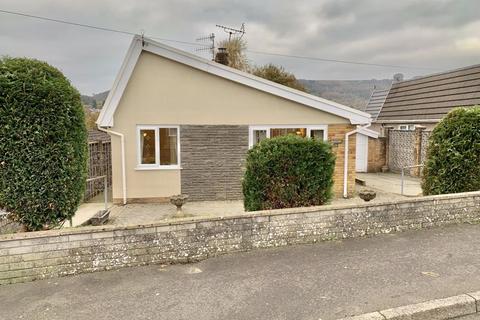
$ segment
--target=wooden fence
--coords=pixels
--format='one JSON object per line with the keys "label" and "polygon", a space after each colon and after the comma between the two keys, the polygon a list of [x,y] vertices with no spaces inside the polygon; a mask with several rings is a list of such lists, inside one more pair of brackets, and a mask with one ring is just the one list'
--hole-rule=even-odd
{"label": "wooden fence", "polygon": [[[88,179],[104,175],[106,175],[108,187],[110,187],[112,182],[111,148],[110,136],[106,135],[98,135],[98,133],[89,133],[89,138],[88,147],[89,151],[88,170]],[[98,180],[87,182],[87,186],[85,192],[84,201],[90,200],[104,191],[104,180]]]}

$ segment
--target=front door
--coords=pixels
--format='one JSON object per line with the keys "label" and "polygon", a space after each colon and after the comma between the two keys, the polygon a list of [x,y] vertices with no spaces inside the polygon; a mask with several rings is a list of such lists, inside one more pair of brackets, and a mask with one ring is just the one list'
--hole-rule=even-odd
{"label": "front door", "polygon": [[356,172],[367,172],[368,158],[368,136],[360,134],[356,134]]}

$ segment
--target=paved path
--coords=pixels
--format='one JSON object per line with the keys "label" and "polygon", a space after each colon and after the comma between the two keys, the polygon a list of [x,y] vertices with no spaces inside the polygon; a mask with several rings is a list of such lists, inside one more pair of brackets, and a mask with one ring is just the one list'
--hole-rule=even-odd
{"label": "paved path", "polygon": [[266,250],[224,256],[189,265],[139,267],[15,285],[0,286],[0,319],[168,319],[230,319],[321,319],[325,320],[444,297],[480,290],[480,225],[462,225],[443,228],[379,236],[375,237]]}
{"label": "paved path", "polygon": [[[112,206],[110,217],[109,224],[122,225],[141,225],[170,220],[175,220],[176,207],[169,203],[153,203],[149,204],[128,204],[124,206]],[[197,201],[193,202],[187,202],[182,208],[187,217],[209,217],[230,216],[244,214],[243,201]],[[390,201],[400,199],[406,199],[402,195],[386,192],[382,188],[374,190],[377,192],[377,197],[370,203],[376,203]],[[335,207],[343,205],[364,204],[365,202],[357,196],[347,199],[339,198],[333,199],[329,205],[321,206],[324,208]],[[363,188],[357,185],[357,191]]]}
{"label": "paved path", "polygon": [[[386,173],[356,173],[356,176],[366,182],[366,187],[370,187],[391,194],[392,196],[401,194],[401,174],[388,172]],[[409,196],[417,196],[422,195],[421,181],[420,178],[404,175],[404,195]]]}

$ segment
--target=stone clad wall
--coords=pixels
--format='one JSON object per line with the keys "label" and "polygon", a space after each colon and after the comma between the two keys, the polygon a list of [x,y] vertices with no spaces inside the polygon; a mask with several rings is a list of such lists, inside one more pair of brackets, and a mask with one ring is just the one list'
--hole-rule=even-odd
{"label": "stone clad wall", "polygon": [[336,207],[319,207],[288,209],[259,212],[233,217],[190,220],[144,226],[122,227],[109,226],[91,227],[13,234],[0,236],[0,284],[7,284],[81,273],[114,269],[123,267],[159,263],[165,264],[195,261],[227,253],[295,244],[306,244],[325,240],[351,238],[377,234],[446,225],[456,223],[480,221],[480,192],[425,197],[386,203]]}
{"label": "stone clad wall", "polygon": [[181,129],[181,162],[182,166],[181,177],[181,187],[182,193],[188,194],[191,200],[235,200],[243,198],[241,182],[244,172],[243,168],[248,148],[248,126],[232,125],[183,125]]}
{"label": "stone clad wall", "polygon": [[399,130],[391,130],[389,140],[390,143],[389,148],[389,169],[394,172],[400,172],[404,166],[411,166],[415,164],[415,131]]}

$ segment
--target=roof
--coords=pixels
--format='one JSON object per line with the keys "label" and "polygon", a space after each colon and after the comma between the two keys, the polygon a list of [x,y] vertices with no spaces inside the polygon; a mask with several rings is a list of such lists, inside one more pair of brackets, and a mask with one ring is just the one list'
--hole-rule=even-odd
{"label": "roof", "polygon": [[385,122],[399,120],[418,120],[422,121],[429,120],[439,120],[445,116],[452,108],[459,107],[466,107],[480,104],[480,65],[474,65],[468,67],[422,77],[393,84],[377,119],[378,122]]}
{"label": "roof", "polygon": [[344,118],[349,120],[351,124],[367,124],[371,122],[371,118],[369,114],[338,103],[299,91],[229,67],[194,55],[149,39],[136,35],[133,39],[123,63],[102,109],[96,124],[102,127],[112,127],[114,123],[113,116],[122,96],[127,84],[142,51],[146,51],[206,72],[256,89],[289,100]]}
{"label": "roof", "polygon": [[369,113],[372,117],[372,119],[374,122],[377,118],[382,108],[390,89],[384,89],[382,90],[375,90],[373,91],[371,96],[366,107],[365,112]]}

